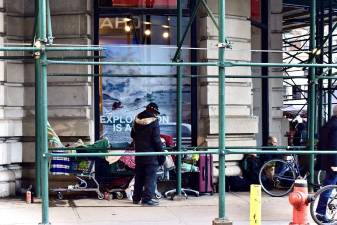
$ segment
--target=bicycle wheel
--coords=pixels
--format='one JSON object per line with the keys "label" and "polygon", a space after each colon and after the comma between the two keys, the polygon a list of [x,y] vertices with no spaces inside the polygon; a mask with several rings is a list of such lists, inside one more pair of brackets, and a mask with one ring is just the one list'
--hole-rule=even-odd
{"label": "bicycle wheel", "polygon": [[294,168],[291,162],[284,161],[284,160],[275,159],[267,162],[261,167],[259,174],[259,181],[263,190],[268,194],[274,197],[280,197],[285,195],[289,193],[292,189],[297,176]]}
{"label": "bicycle wheel", "polygon": [[[312,200],[310,206],[310,212],[313,219],[317,224],[322,225],[328,225],[326,224],[333,225],[337,225],[337,185],[328,185],[318,190],[312,198]],[[327,192],[330,191],[331,193],[329,196],[326,209],[325,217],[325,221],[322,220],[322,215],[316,213],[316,209],[320,198],[323,193]]]}

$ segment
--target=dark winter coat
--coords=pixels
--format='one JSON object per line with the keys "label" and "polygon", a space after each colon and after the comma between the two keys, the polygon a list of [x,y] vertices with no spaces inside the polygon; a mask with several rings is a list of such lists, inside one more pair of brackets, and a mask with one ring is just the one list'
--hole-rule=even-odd
{"label": "dark winter coat", "polygon": [[337,167],[337,116],[333,116],[321,129],[319,135],[318,150],[332,150],[336,151],[336,154],[326,154],[318,155],[318,160],[320,164],[320,168],[324,170],[331,170],[331,167]]}
{"label": "dark winter coat", "polygon": [[[133,138],[135,146],[135,152],[159,152],[163,151],[162,143],[160,137],[160,131],[158,118],[157,118],[149,111],[146,110],[138,114],[133,123],[133,126],[131,132],[131,137]],[[157,160],[163,157],[153,156],[136,156],[136,164],[142,164],[159,165],[164,163]]]}

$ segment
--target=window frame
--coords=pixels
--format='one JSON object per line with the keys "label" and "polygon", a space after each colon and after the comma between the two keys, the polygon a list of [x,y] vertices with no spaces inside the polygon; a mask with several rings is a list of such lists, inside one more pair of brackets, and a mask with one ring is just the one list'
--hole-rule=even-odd
{"label": "window frame", "polygon": [[[99,2],[94,0],[93,29],[94,36],[93,39],[93,45],[99,45],[99,19],[102,17],[109,17],[128,16],[144,14],[152,15],[173,16],[177,16],[177,9],[143,8],[129,8],[107,7],[99,7]],[[196,77],[191,77],[191,112],[192,142],[192,146],[197,146],[198,128],[198,109],[197,88],[198,82]],[[100,111],[99,104],[100,100],[99,93],[99,77],[93,77],[94,89],[94,136],[95,140],[100,140]],[[197,23],[198,22],[194,21],[190,29],[191,34],[191,38],[190,42],[192,48],[197,48]],[[194,8],[196,0],[191,0],[189,9],[183,9],[182,17],[190,17],[192,12],[191,8]],[[196,63],[197,59],[197,51],[194,49],[191,52],[191,61]],[[197,74],[198,68],[195,66],[191,66],[191,74]],[[99,62],[99,54],[96,50],[93,55],[96,56],[94,60]],[[95,64],[94,69],[94,73],[97,74],[99,73],[99,66]]]}

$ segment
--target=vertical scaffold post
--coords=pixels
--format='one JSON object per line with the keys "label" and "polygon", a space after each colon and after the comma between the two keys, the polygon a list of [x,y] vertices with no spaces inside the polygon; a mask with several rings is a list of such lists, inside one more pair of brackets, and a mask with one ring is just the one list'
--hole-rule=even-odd
{"label": "vertical scaffold post", "polygon": [[53,39],[52,28],[51,18],[50,5],[50,0],[47,0],[46,4],[47,10],[47,40],[48,44],[53,44],[53,41],[54,37]]}
{"label": "vertical scaffold post", "polygon": [[39,123],[37,117],[37,112],[40,111],[40,107],[41,107],[40,101],[41,91],[39,87],[38,82],[40,71],[40,59],[35,59],[35,81],[36,79],[35,88],[35,128],[36,126],[35,133],[35,149],[36,153],[35,157],[36,163],[35,162],[36,188],[35,186],[36,197],[39,198],[41,197],[41,147],[41,134],[39,131],[38,126],[39,128]]}
{"label": "vertical scaffold post", "polygon": [[[177,97],[176,106],[176,114],[177,118],[176,127],[176,141],[177,151],[181,151],[181,143],[182,139],[181,135],[182,111],[182,70],[181,66],[177,66],[177,88],[176,92]],[[176,37],[177,43],[177,47],[181,41],[181,35],[182,27],[181,29],[182,21],[182,5],[180,0],[178,0],[177,3],[177,39]],[[177,179],[176,196],[181,196],[182,177],[181,172],[181,164],[182,159],[181,155],[178,155],[177,158],[178,162],[177,163]],[[177,57],[177,62],[180,62],[181,58],[181,50],[179,50]]]}
{"label": "vertical scaffold post", "polygon": [[225,201],[225,150],[226,152],[225,145],[225,85],[225,68],[224,64],[225,58],[225,51],[224,44],[226,40],[225,33],[225,0],[218,0],[218,7],[219,29],[219,60],[218,58],[219,66],[219,90],[218,88],[219,108],[218,112],[219,114],[219,153],[218,151],[219,157],[219,199],[218,218],[213,221],[213,225],[228,225],[233,224],[227,220],[226,216]]}
{"label": "vertical scaffold post", "polygon": [[[308,141],[309,146],[308,146],[310,151],[314,151],[315,147],[315,121],[316,101],[316,97],[315,93],[316,91],[315,68],[311,67],[310,69],[309,67],[309,77],[308,81],[309,85],[309,97],[308,95],[309,115],[308,113],[309,118],[308,122],[309,124],[309,133],[308,137],[309,143]],[[316,62],[315,58],[316,52],[316,42],[315,38],[316,34],[316,0],[311,0],[310,17],[310,48],[312,55],[313,53],[312,59],[310,63],[314,64]],[[314,184],[314,155],[310,155],[310,182]]]}
{"label": "vertical scaffold post", "polygon": [[48,151],[48,146],[47,123],[48,117],[47,86],[47,66],[44,62],[46,61],[47,57],[44,47],[47,41],[47,37],[46,30],[47,24],[46,19],[47,7],[46,0],[39,0],[39,15],[38,32],[39,30],[38,40],[40,43],[41,47],[39,64],[40,68],[37,81],[37,87],[41,94],[36,97],[40,98],[39,102],[41,106],[36,114],[38,122],[38,131],[40,139],[39,140],[41,148],[41,176],[42,198],[42,225],[50,224],[49,221],[49,203],[48,180],[48,158],[44,156]]}
{"label": "vertical scaffold post", "polygon": [[[264,146],[268,146],[268,138],[270,134],[270,106],[271,106],[270,102],[271,98],[269,97],[269,93],[270,88],[268,76],[269,76],[269,67],[264,66],[260,69],[263,77],[261,80],[261,112],[262,142]],[[269,36],[269,4],[272,3],[268,0],[261,0],[261,22],[265,27],[261,31],[261,49],[263,50],[261,53],[261,63],[269,63],[269,54],[268,52],[270,39]]]}
{"label": "vertical scaffold post", "polygon": [[[317,13],[317,20],[318,18],[316,37],[316,45],[321,52],[322,50],[321,54],[317,55],[316,62],[317,63],[322,64],[324,60],[324,39],[323,41],[324,37],[325,18],[324,1],[319,1],[319,3]],[[315,127],[315,132],[316,132],[321,128],[323,119],[325,116],[323,112],[324,96],[325,91],[324,90],[323,83],[323,79],[318,79],[320,80],[317,80],[316,90],[317,102],[317,115],[316,117],[317,119]],[[324,69],[322,68],[317,68],[315,74],[319,75],[317,76],[322,76],[323,74]]]}
{"label": "vertical scaffold post", "polygon": [[[328,63],[331,64],[333,63],[333,34],[332,36],[333,28],[333,24],[332,26],[333,21],[333,17],[332,0],[329,0],[329,21],[328,28],[329,32],[328,49]],[[332,92],[331,94],[332,80],[330,79],[328,79],[328,88],[327,92],[328,102],[328,106],[327,111],[328,115],[328,119],[331,117],[332,113]],[[328,75],[331,76],[332,76],[332,70],[330,67]]]}
{"label": "vertical scaffold post", "polygon": [[[36,197],[39,198],[41,197],[41,144],[40,139],[41,141],[40,133],[38,130],[39,124],[37,118],[37,112],[39,111],[39,107],[41,107],[40,101],[40,97],[37,97],[41,94],[40,90],[37,85],[38,79],[40,72],[40,57],[39,52],[36,52],[35,55],[35,129],[35,177],[36,183],[35,187]],[[38,7],[39,7],[38,0],[35,0],[35,11],[34,32],[34,36],[33,38],[35,42],[39,32],[38,25],[39,20]]]}

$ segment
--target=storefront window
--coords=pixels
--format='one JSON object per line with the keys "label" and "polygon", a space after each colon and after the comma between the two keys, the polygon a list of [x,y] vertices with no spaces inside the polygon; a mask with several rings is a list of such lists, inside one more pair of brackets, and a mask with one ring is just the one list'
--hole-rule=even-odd
{"label": "storefront window", "polygon": [[[161,9],[176,8],[177,6],[177,0],[99,0],[99,6],[102,7],[118,7],[131,8],[129,7],[138,8],[163,8]],[[182,7],[187,8],[189,0],[186,0],[182,2]]]}
{"label": "storefront window", "polygon": [[[176,121],[176,67],[162,66],[164,67],[126,66],[102,66],[99,71],[112,77],[101,77],[100,84],[100,130],[101,137],[106,137],[112,142],[118,142],[131,141],[130,134],[132,122],[136,114],[142,111],[149,102],[156,102],[159,106],[161,114],[160,117],[161,132],[175,137]],[[108,17],[100,18],[99,25],[99,39],[100,45],[104,45],[106,50],[103,53],[103,61],[152,63],[159,62],[171,62],[176,50],[176,17],[172,16],[137,15],[138,16],[118,17]],[[190,79],[185,77],[183,84],[183,138],[187,143],[191,137],[191,113],[190,106],[191,104]],[[190,52],[187,48],[182,50],[182,57],[184,61],[190,61]],[[184,67],[184,74],[190,74],[190,67]],[[190,46],[190,37],[187,37],[184,46]],[[186,17],[184,23],[185,27],[188,21]]]}

